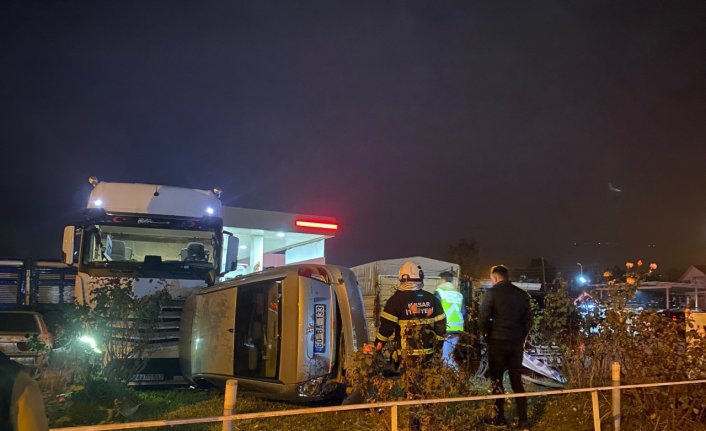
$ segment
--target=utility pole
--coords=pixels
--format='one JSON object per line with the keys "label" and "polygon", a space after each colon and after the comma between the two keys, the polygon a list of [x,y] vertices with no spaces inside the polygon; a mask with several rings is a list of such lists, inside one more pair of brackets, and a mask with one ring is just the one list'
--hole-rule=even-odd
{"label": "utility pole", "polygon": [[546,288],[546,277],[545,266],[545,262],[543,257],[541,257],[542,269],[542,273],[543,287]]}

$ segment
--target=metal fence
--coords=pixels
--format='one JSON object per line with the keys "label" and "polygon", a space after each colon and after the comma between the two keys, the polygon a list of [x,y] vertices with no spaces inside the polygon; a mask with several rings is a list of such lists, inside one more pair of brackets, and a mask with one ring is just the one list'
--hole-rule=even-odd
{"label": "metal fence", "polygon": [[[590,393],[592,399],[594,430],[600,431],[601,425],[598,397],[598,392],[611,391],[614,395],[622,390],[700,384],[706,383],[705,379],[701,380],[640,384],[557,390],[511,394],[489,395],[421,400],[410,400],[339,406],[296,409],[255,413],[233,414],[215,417],[198,418],[174,420],[157,420],[153,421],[59,428],[50,431],[101,431],[159,427],[169,427],[181,425],[224,422],[223,430],[232,430],[233,424],[239,421],[301,415],[322,414],[336,412],[386,408],[390,409],[391,431],[398,431],[398,407],[411,406],[494,400],[502,398],[535,397],[586,393]],[[224,411],[231,412],[235,402],[235,391],[237,391],[237,384],[230,383],[227,388]],[[613,410],[613,423],[619,428],[620,421],[618,408],[618,418]]]}

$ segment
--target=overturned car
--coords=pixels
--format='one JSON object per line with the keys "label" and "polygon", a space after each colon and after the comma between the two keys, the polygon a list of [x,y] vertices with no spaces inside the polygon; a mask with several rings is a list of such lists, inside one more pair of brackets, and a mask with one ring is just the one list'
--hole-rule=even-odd
{"label": "overturned car", "polygon": [[313,401],[340,396],[343,392],[346,364],[352,354],[368,342],[362,297],[355,277],[351,271],[343,267],[332,265],[311,265],[302,264],[278,267],[228,281],[203,289],[187,299],[183,312],[180,339],[180,357],[182,373],[193,382],[208,382],[222,387],[229,378],[238,378],[240,390],[265,398],[295,401]]}

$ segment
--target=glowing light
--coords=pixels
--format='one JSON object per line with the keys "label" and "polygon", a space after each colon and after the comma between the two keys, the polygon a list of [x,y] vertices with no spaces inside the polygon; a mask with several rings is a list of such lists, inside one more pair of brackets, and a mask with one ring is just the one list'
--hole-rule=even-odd
{"label": "glowing light", "polygon": [[277,235],[277,237],[282,238],[284,238],[285,237],[285,233],[281,232],[278,232]]}
{"label": "glowing light", "polygon": [[207,207],[206,210],[207,214],[212,215],[214,214],[214,209],[211,207]]}
{"label": "glowing light", "polygon": [[576,279],[582,284],[587,284],[589,280],[588,279],[588,278],[582,275],[581,275]]}
{"label": "glowing light", "polygon": [[95,201],[93,202],[96,207],[101,207],[103,205],[103,201],[100,199],[95,199],[97,200],[93,200]]}
{"label": "glowing light", "polygon": [[241,245],[238,247],[242,250],[248,249],[247,248],[247,246],[245,245]]}
{"label": "glowing light", "polygon": [[84,335],[79,338],[79,341],[83,343],[88,344],[95,353],[102,353],[100,349],[98,349],[97,344],[97,343],[94,338],[90,337],[91,336]]}
{"label": "glowing light", "polygon": [[295,224],[299,227],[314,228],[318,229],[331,230],[338,230],[338,224],[334,223],[316,222],[304,220],[296,220]]}

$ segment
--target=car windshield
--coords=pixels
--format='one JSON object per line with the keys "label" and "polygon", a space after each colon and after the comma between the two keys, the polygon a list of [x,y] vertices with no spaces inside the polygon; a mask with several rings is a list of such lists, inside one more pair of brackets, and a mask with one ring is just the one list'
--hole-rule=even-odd
{"label": "car windshield", "polygon": [[4,313],[0,313],[0,333],[5,333],[14,332],[23,333],[34,332],[32,333],[41,332],[35,315],[24,313]]}
{"label": "car windshield", "polygon": [[148,260],[152,262],[185,262],[213,266],[214,260],[214,237],[213,232],[154,228],[105,225],[95,225],[87,230],[86,241],[84,245],[83,260],[85,264],[112,262],[127,263],[142,263]]}

